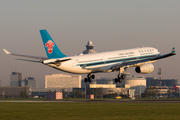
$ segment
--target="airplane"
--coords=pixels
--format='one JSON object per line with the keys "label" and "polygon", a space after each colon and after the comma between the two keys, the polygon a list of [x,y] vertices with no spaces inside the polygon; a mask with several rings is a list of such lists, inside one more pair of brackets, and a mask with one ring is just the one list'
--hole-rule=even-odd
{"label": "airplane", "polygon": [[94,73],[108,72],[112,72],[119,71],[117,78],[113,79],[116,83],[118,82],[121,83],[125,78],[126,77],[124,73],[125,70],[130,67],[135,67],[135,71],[138,73],[147,74],[153,72],[154,68],[154,66],[152,63],[156,62],[158,60],[175,55],[176,55],[174,46],[170,53],[162,55],[160,53],[156,48],[150,47],[145,47],[128,49],[112,51],[96,53],[92,54],[88,54],[72,56],[67,56],[61,52],[47,31],[48,30],[42,29],[44,30],[40,30],[40,32],[44,46],[47,55],[47,59],[46,57],[41,57],[25,55],[11,53],[5,49],[3,49],[6,54],[34,59],[36,59],[37,60],[23,59],[17,59],[20,60],[34,62],[41,63],[43,64],[54,68],[65,72],[77,74],[87,74],[87,78],[84,78],[84,82],[91,82],[95,77]]}

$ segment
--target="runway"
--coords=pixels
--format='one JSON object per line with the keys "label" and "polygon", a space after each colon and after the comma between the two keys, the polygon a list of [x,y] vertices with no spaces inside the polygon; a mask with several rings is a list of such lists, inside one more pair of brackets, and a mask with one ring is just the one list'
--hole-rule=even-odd
{"label": "runway", "polygon": [[50,103],[52,102],[53,103],[59,103],[57,102],[62,103],[82,103],[86,102],[84,103],[88,102],[87,103],[91,102],[92,103],[97,103],[95,102],[100,103],[180,103],[180,101],[178,100],[46,100],[48,101],[39,100],[35,101],[37,100],[1,100],[0,103],[7,102],[5,103],[10,102],[8,103],[14,102],[12,103],[16,102],[19,103],[17,102],[24,103],[42,103],[40,102],[45,103],[45,102]]}

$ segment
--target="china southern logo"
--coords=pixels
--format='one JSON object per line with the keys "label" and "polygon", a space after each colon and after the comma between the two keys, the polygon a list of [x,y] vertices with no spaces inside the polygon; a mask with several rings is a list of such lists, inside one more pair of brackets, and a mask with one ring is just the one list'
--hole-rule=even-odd
{"label": "china southern logo", "polygon": [[47,40],[49,41],[45,44],[46,45],[44,46],[48,48],[48,52],[50,55],[53,51],[54,44],[51,40]]}

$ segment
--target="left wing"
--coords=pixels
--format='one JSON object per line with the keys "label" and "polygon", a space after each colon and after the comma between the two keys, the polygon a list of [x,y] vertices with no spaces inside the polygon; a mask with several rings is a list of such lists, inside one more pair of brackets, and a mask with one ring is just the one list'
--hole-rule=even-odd
{"label": "left wing", "polygon": [[111,66],[112,71],[116,71],[120,69],[120,67],[125,67],[126,68],[135,66],[139,66],[143,64],[145,64],[151,62],[151,63],[156,61],[157,60],[168,57],[175,55],[176,55],[175,50],[174,46],[171,52],[171,53],[166,54],[162,55],[149,59],[150,58],[146,59],[133,61],[120,63],[117,64],[112,67]]}
{"label": "left wing", "polygon": [[[31,60],[21,59],[17,59],[20,60],[27,61],[36,62],[41,62],[48,59],[49,58],[43,57],[31,56],[27,55],[15,54],[11,53],[5,49],[3,49],[6,54],[11,55],[23,57],[31,58],[32,59],[37,59],[35,60]],[[36,61],[36,60],[37,60],[38,61]]]}

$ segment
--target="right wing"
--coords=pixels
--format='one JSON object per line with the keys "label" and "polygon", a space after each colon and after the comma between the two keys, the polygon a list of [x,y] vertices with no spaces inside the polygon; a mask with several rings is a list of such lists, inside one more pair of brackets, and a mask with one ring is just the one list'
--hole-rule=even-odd
{"label": "right wing", "polygon": [[175,47],[174,46],[171,52],[171,53],[166,54],[159,56],[156,57],[149,60],[152,61],[162,59],[168,57],[175,55],[176,55],[175,51]]}
{"label": "right wing", "polygon": [[130,67],[139,66],[143,64],[146,64],[150,62],[150,63],[161,59],[175,55],[176,55],[175,50],[175,48],[173,48],[171,52],[167,54],[156,56],[158,57],[148,58],[141,60],[127,61],[120,63],[117,64],[111,67],[112,71],[116,71],[120,69],[120,67],[126,67],[126,68]]}
{"label": "right wing", "polygon": [[44,57],[40,57],[34,56],[24,55],[11,53],[5,49],[3,49],[6,54],[11,55],[23,57],[31,58],[32,59],[37,59],[35,60],[20,59],[17,60],[20,60],[33,62],[41,62],[48,59],[49,58]]}
{"label": "right wing", "polygon": [[130,67],[137,66],[148,63],[149,61],[149,59],[143,59],[145,60],[140,60],[125,62],[119,63],[111,67],[111,70],[113,71],[117,71],[121,68],[119,67],[124,67],[129,68]]}

